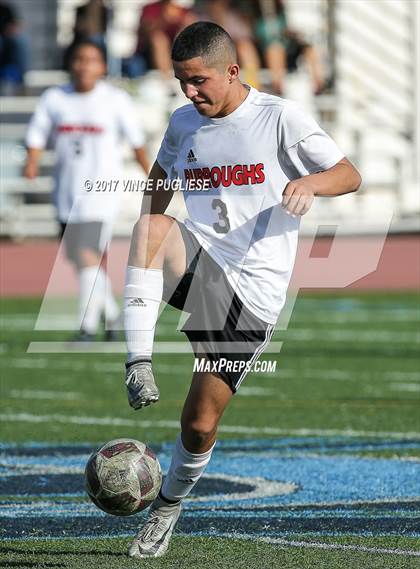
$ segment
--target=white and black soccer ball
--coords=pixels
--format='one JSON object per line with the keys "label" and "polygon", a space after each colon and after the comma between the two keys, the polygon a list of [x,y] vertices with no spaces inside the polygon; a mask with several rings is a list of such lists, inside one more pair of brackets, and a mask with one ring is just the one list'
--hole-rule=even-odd
{"label": "white and black soccer ball", "polygon": [[85,468],[85,480],[87,493],[96,506],[110,514],[120,516],[129,516],[147,508],[157,496],[161,487],[162,477],[161,467],[157,458],[153,451],[143,443],[132,439],[116,439],[108,442],[92,453]]}

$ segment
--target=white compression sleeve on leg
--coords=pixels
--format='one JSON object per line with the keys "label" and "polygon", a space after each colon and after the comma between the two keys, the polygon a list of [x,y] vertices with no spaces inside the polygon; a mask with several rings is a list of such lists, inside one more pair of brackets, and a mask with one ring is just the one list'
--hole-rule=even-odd
{"label": "white compression sleeve on leg", "polygon": [[98,328],[101,314],[105,304],[105,295],[98,281],[99,266],[89,266],[79,270],[79,285],[80,289],[79,298],[79,322],[80,328],[91,334],[96,333]]}
{"label": "white compression sleeve on leg", "polygon": [[105,313],[106,322],[112,322],[117,320],[120,314],[120,310],[113,294],[111,282],[107,274],[101,267],[99,270],[97,281],[97,286],[101,286],[104,295]]}
{"label": "white compression sleeve on leg", "polygon": [[210,460],[214,446],[206,452],[201,454],[193,454],[186,450],[179,435],[173,452],[171,464],[169,470],[162,486],[161,493],[163,497],[170,501],[177,501],[183,499],[189,494],[204,472],[205,469]]}
{"label": "white compression sleeve on leg", "polygon": [[153,344],[155,328],[158,317],[160,303],[162,299],[163,289],[163,271],[158,269],[147,269],[130,266],[127,269],[124,297],[124,324],[128,353],[128,362],[141,358],[151,359],[153,348]]}

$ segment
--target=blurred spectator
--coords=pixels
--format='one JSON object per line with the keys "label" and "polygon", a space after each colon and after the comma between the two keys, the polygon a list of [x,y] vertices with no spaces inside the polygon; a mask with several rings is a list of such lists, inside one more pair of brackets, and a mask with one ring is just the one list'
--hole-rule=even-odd
{"label": "blurred spectator", "polygon": [[8,3],[0,2],[0,80],[1,92],[14,92],[21,89],[24,83],[24,76],[28,66],[29,53],[27,38],[22,29],[21,23],[14,10]]}
{"label": "blurred spectator", "polygon": [[87,39],[105,47],[105,37],[110,11],[104,4],[104,0],[89,0],[86,4],[79,6],[76,11],[76,16],[74,30],[74,43]]}
{"label": "blurred spectator", "polygon": [[229,33],[235,43],[237,51],[239,63],[242,68],[245,82],[257,88],[259,87],[259,82],[260,58],[253,39],[253,33],[251,25],[239,7],[235,9],[230,0],[202,0],[198,5],[198,14],[200,19],[211,21],[219,25]]}
{"label": "blurred spectator", "polygon": [[93,42],[105,50],[106,48],[106,33],[108,24],[111,17],[111,10],[104,4],[104,0],[88,0],[87,3],[77,7],[76,11],[73,41],[66,50],[64,58],[64,68],[69,69],[70,58],[74,46],[80,42],[86,40]]}
{"label": "blurred spectator", "polygon": [[142,11],[139,24],[137,45],[134,55],[123,63],[123,73],[131,78],[140,76],[150,69],[158,69],[166,77],[172,77],[171,49],[174,38],[183,28],[195,21],[196,17],[192,10],[180,6],[173,0],[161,0],[145,5]]}
{"label": "blurred spectator", "polygon": [[289,28],[287,24],[286,13],[283,0],[261,0],[257,1],[247,0],[239,0],[243,9],[253,17],[257,42],[266,67],[270,70],[273,89],[281,95],[285,73],[296,71],[301,59],[307,64],[311,79],[314,94],[320,94],[325,86],[325,81],[319,55],[315,47],[310,44],[297,32]]}

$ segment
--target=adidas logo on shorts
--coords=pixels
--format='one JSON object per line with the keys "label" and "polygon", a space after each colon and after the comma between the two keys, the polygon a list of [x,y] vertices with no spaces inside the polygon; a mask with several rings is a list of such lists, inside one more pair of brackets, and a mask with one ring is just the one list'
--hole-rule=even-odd
{"label": "adidas logo on shorts", "polygon": [[197,162],[197,159],[194,154],[192,149],[191,148],[187,156],[187,163],[196,162]]}
{"label": "adidas logo on shorts", "polygon": [[133,298],[129,301],[128,306],[145,307],[146,307],[146,303],[144,302],[142,298],[138,297],[134,298]]}

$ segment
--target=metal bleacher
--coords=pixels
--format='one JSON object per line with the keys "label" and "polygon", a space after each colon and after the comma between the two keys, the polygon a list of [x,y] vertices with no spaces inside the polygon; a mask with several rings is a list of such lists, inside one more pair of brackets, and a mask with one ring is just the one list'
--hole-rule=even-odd
{"label": "metal bleacher", "polygon": [[[418,67],[419,3],[408,0],[336,0],[332,3],[322,0],[295,0],[287,4],[289,21],[293,27],[304,31],[320,48],[330,69],[334,70],[335,86],[332,93],[313,98],[307,72],[304,68],[289,77],[286,87],[286,97],[297,100],[317,116],[324,128],[331,133],[345,153],[360,169],[364,181],[360,192],[336,200],[318,199],[311,214],[303,222],[303,231],[312,232],[319,224],[328,227],[341,224],[347,233],[374,232],[383,218],[393,213],[392,229],[396,231],[419,231],[420,198],[418,185],[419,117],[415,104],[420,100]],[[25,154],[24,141],[25,129],[40,92],[46,87],[65,82],[66,75],[56,70],[29,71],[26,80],[30,96],[0,98],[1,139],[0,236],[21,239],[34,236],[45,237],[56,235],[54,212],[48,197],[52,185],[51,174],[54,159],[51,150],[44,153],[40,177],[31,183],[21,177]],[[155,157],[170,112],[186,101],[177,86],[164,84],[153,71],[138,82],[118,82],[133,95],[140,120],[146,131],[150,156]],[[115,9],[112,44],[121,47],[135,28],[130,2],[114,2]],[[139,209],[139,194],[124,196],[123,207],[114,232],[119,236],[128,236]],[[60,0],[58,15],[60,22],[59,34],[65,38],[73,8],[77,1]],[[127,147],[124,178],[141,178],[138,167],[133,163]],[[178,200],[174,209],[182,208]]]}

